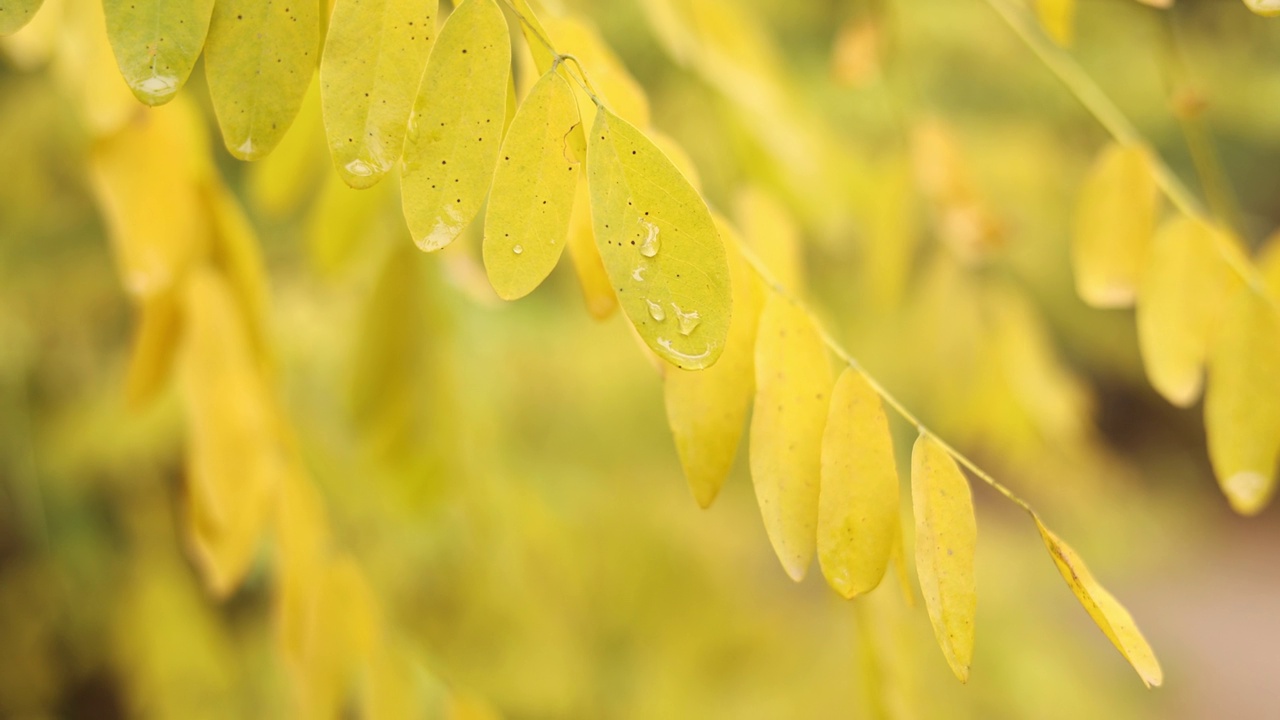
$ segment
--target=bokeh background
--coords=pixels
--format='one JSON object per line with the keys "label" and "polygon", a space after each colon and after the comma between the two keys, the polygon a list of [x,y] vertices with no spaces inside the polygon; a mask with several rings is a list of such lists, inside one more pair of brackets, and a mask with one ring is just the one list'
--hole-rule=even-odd
{"label": "bokeh background", "polygon": [[[329,165],[315,88],[281,149],[257,165],[236,162],[221,147],[199,67],[185,91],[208,125],[217,169],[250,212],[269,269],[278,390],[338,539],[364,570],[398,642],[424,670],[474,699],[468,711],[520,718],[1130,717],[1134,718],[1273,717],[1280,713],[1280,510],[1246,520],[1232,515],[1208,471],[1199,409],[1175,410],[1151,391],[1142,374],[1131,312],[1089,310],[1075,296],[1066,250],[1077,187],[1107,135],[983,0],[746,0],[717,3],[700,40],[721,49],[717,64],[690,59],[680,35],[642,0],[567,0],[545,6],[590,21],[647,93],[654,125],[687,149],[710,203],[743,226],[797,237],[810,296],[844,344],[932,427],[1033,503],[1132,612],[1166,667],[1165,687],[1148,692],[1067,591],[1027,517],[979,484],[978,647],[969,685],[956,683],[936,648],[923,608],[909,608],[893,577],[856,604],[839,600],[815,569],[798,585],[782,573],[763,531],[743,456],[714,507],[700,511],[686,488],[663,415],[661,377],[620,317],[592,319],[567,259],[532,297],[506,305],[491,295],[480,264],[478,228],[437,256],[418,252],[404,229],[392,180],[363,193],[346,189]],[[182,538],[184,421],[174,388],[142,411],[127,408],[123,386],[135,314],[121,287],[85,171],[91,136],[58,75],[71,16],[98,33],[81,0],[49,0],[33,26],[0,45],[0,718],[290,717],[292,705],[273,630],[270,541],[241,589],[221,601],[206,592]],[[1127,0],[1082,1],[1073,53],[1187,183],[1202,194],[1204,176],[1252,246],[1280,226],[1280,136],[1269,108],[1280,107],[1280,23],[1256,17],[1236,0],[1182,0],[1164,12]],[[961,203],[931,183],[941,165],[964,178]],[[1209,167],[1188,151],[1187,132],[1212,141]],[[895,424],[902,471],[915,431]],[[517,88],[532,81],[518,61]]]}

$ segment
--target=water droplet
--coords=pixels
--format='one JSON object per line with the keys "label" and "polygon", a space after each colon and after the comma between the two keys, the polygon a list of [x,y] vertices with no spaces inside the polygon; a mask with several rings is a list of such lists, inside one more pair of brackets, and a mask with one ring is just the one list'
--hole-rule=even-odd
{"label": "water droplet", "polygon": [[152,75],[134,84],[134,89],[139,93],[146,96],[151,102],[158,103],[166,101],[177,92],[179,82],[177,77],[164,75]]}
{"label": "water droplet", "polygon": [[643,274],[646,268],[642,266],[637,266],[632,273],[632,279],[637,282],[643,282],[644,280]]}
{"label": "water droplet", "polygon": [[648,307],[650,316],[656,321],[661,322],[665,320],[666,314],[661,304],[647,299],[645,301]]}
{"label": "water droplet", "polygon": [[696,328],[700,322],[700,317],[698,311],[692,311],[686,312],[681,310],[678,305],[672,303],[678,322],[678,328],[680,333],[685,336],[690,335]]}
{"label": "water droplet", "polygon": [[255,148],[252,138],[247,138],[241,145],[236,148],[236,152],[241,159],[256,159]]}
{"label": "water droplet", "polygon": [[513,254],[519,255],[523,253],[524,250],[521,244],[517,244],[513,246]]}
{"label": "water droplet", "polygon": [[651,258],[657,256],[660,246],[659,237],[659,228],[654,224],[641,218],[640,223],[645,227],[647,234],[640,246],[639,250],[642,256]]}
{"label": "water droplet", "polygon": [[344,168],[347,172],[356,177],[368,177],[373,174],[374,168],[368,163],[360,159],[355,159],[346,164]]}
{"label": "water droplet", "polygon": [[688,362],[698,362],[703,360],[710,356],[712,350],[711,346],[707,346],[703,352],[695,354],[685,353],[675,349],[671,340],[667,338],[659,337],[656,343],[671,356],[677,359]]}

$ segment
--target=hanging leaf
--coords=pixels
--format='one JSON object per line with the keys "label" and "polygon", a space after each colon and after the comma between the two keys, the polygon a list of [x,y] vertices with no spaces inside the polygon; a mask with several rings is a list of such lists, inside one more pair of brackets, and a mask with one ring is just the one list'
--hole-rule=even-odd
{"label": "hanging leaf", "polygon": [[256,358],[261,361],[270,360],[266,327],[269,293],[267,275],[256,232],[241,206],[230,190],[217,181],[211,181],[204,190],[213,233],[211,260],[227,279],[234,292],[245,330],[250,339]]}
{"label": "hanging leaf", "polygon": [[1076,212],[1072,251],[1077,291],[1083,300],[1094,307],[1109,308],[1130,307],[1133,303],[1156,223],[1158,192],[1147,153],[1142,147],[1111,144],[1098,158],[1085,181]]}
{"label": "hanging leaf", "polygon": [[247,195],[254,208],[273,220],[282,219],[292,214],[316,193],[316,188],[326,181],[331,174],[329,153],[325,149],[325,138],[318,81],[309,85],[301,108],[290,130],[269,156],[251,165],[247,179]]}
{"label": "hanging leaf", "polygon": [[162,109],[146,110],[116,134],[99,142],[90,153],[89,166],[91,184],[107,225],[125,289],[136,298],[149,297],[172,288],[194,259],[207,247],[208,232],[196,185],[203,171],[195,157],[201,151],[198,121],[189,105],[177,104]]}
{"label": "hanging leaf", "polygon": [[519,299],[534,289],[554,270],[567,241],[581,158],[575,154],[569,136],[582,133],[576,101],[568,83],[556,73],[550,71],[538,81],[518,111],[503,144],[495,173],[484,227],[483,260],[490,281],[499,296],[508,300]]}
{"label": "hanging leaf", "polygon": [[546,73],[551,71],[557,57],[549,45],[549,35],[528,4],[527,0],[512,0],[511,6],[519,19],[520,27],[539,73]]}
{"label": "hanging leaf", "polygon": [[1214,237],[1218,231],[1201,221],[1178,216],[1165,224],[1157,234],[1140,286],[1136,314],[1139,345],[1148,377],[1156,390],[1175,406],[1186,407],[1195,402],[1203,386],[1202,370],[1224,303],[1240,283],[1214,246],[1225,247],[1231,241]]}
{"label": "hanging leaf", "polygon": [[164,0],[103,0],[107,31],[120,71],[135,97],[147,105],[159,105],[170,101],[186,81],[203,49],[215,0],[186,0],[179,2]]}
{"label": "hanging leaf", "polygon": [[129,406],[135,410],[145,407],[165,385],[169,377],[180,338],[181,320],[178,306],[172,293],[166,292],[149,297],[141,301],[139,323],[135,334],[126,377],[126,396]]}
{"label": "hanging leaf", "polygon": [[428,60],[410,122],[403,156],[402,203],[406,220],[417,246],[424,251],[438,250],[451,243],[476,216],[488,191],[498,157],[508,97],[510,49],[506,18],[493,0],[464,0],[447,19]]}
{"label": "hanging leaf", "polygon": [[[740,254],[735,239],[725,244],[735,300],[725,351],[716,365],[701,371],[668,371],[664,377],[664,393],[667,417],[686,478],[696,501],[704,509],[711,505],[732,468],[751,402],[754,388],[754,354],[763,294],[758,278]],[[715,218],[722,237],[733,238],[734,231],[724,220]]]}
{"label": "hanging leaf", "polygon": [[1060,573],[1093,620],[1138,673],[1148,687],[1159,686],[1164,678],[1159,663],[1150,647],[1134,623],[1129,613],[1109,592],[1099,585],[1076,552],[1050,531],[1037,516],[1035,520],[1042,538]]}
{"label": "hanging leaf", "polygon": [[1075,0],[1036,0],[1036,10],[1040,21],[1046,33],[1057,44],[1064,47],[1071,46],[1074,34]]}
{"label": "hanging leaf", "polygon": [[30,22],[42,5],[43,0],[6,0],[4,5],[0,5],[0,36],[13,34]]}
{"label": "hanging leaf", "polygon": [[588,311],[597,320],[605,320],[617,309],[618,301],[595,241],[591,215],[589,187],[585,174],[580,173],[570,223],[567,247],[581,287]]}
{"label": "hanging leaf", "polygon": [[588,141],[588,175],[594,233],[600,253],[624,311],[648,346],[662,358],[682,369],[701,369],[712,365],[721,356],[728,333],[732,300],[725,251],[706,204],[666,156],[637,129],[605,108],[599,110]]}
{"label": "hanging leaf", "polygon": [[1272,299],[1250,288],[1240,288],[1224,310],[1220,331],[1211,352],[1208,364],[1208,385],[1205,398],[1205,425],[1210,459],[1222,490],[1235,510],[1244,515],[1255,515],[1267,506],[1276,488],[1277,461],[1280,457],[1280,316]]}
{"label": "hanging leaf", "polygon": [[215,4],[205,48],[205,65],[210,94],[226,148],[240,160],[256,160],[270,153],[288,130],[300,108],[315,68],[319,44],[317,0],[218,0]]}
{"label": "hanging leaf", "polygon": [[826,347],[808,315],[782,296],[771,293],[765,302],[758,329],[755,356],[756,393],[751,423],[749,454],[751,473],[765,528],[774,549],[789,576],[799,582],[805,575],[816,548],[823,426],[826,422],[832,382]]}
{"label": "hanging leaf", "polygon": [[817,553],[823,573],[831,587],[846,599],[872,591],[879,584],[886,570],[899,528],[899,482],[894,460],[893,441],[879,396],[861,373],[853,368],[845,368],[832,391],[830,409],[822,441],[817,543]]}
{"label": "hanging leaf", "polygon": [[188,508],[197,559],[213,592],[225,596],[239,584],[255,554],[267,520],[271,498],[286,468],[269,394],[261,376],[231,288],[214,272],[202,269],[194,271],[184,284],[184,346],[180,358],[189,437],[188,446]]}
{"label": "hanging leaf", "polygon": [[378,182],[401,156],[409,117],[436,31],[437,0],[336,0],[329,32],[325,39],[319,74],[326,132],[333,163],[344,182],[355,188],[367,188]]}
{"label": "hanging leaf", "polygon": [[922,434],[913,447],[911,481],[916,530],[916,562],[921,591],[939,645],[954,674],[962,682],[967,682],[973,652],[976,603],[974,564],[976,541],[976,523],[970,487],[951,456],[930,435]]}

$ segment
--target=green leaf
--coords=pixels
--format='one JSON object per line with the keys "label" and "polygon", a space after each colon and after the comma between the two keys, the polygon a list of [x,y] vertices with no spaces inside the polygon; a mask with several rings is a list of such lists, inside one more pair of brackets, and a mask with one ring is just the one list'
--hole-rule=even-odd
{"label": "green leaf", "polygon": [[103,0],[108,36],[122,75],[136,98],[147,105],[159,105],[170,101],[186,81],[204,45],[215,0]]}
{"label": "green leaf", "polygon": [[488,191],[498,156],[507,106],[510,45],[506,18],[493,0],[464,0],[447,20],[430,55],[409,124],[403,156],[402,203],[407,224],[418,247],[425,251],[439,250],[452,242],[478,213]]}
{"label": "green leaf", "polygon": [[930,436],[921,434],[913,449],[911,479],[916,530],[916,561],[920,586],[937,641],[952,671],[961,682],[967,682],[973,652],[976,597],[974,566],[976,543],[976,522],[970,487],[949,453]]}
{"label": "green leaf", "polygon": [[607,272],[618,294],[619,302],[645,343],[664,359],[680,368],[699,369],[713,365],[723,350],[730,327],[731,289],[725,250],[705,202],[668,158],[636,128],[601,106],[588,139],[587,168],[594,233]]}
{"label": "green leaf", "polygon": [[776,553],[789,576],[798,582],[804,577],[815,553],[823,430],[828,416],[828,400],[832,382],[826,347],[807,313],[784,297],[772,292],[765,302],[758,329],[755,357],[755,398],[751,422],[749,457],[753,484],[767,534]]}
{"label": "green leaf", "polygon": [[1058,569],[1070,588],[1094,621],[1139,674],[1145,684],[1149,687],[1161,685],[1163,678],[1162,670],[1156,657],[1127,610],[1104,588],[1095,580],[1081,558],[1065,543],[1048,529],[1037,516],[1035,520],[1040,534]]}
{"label": "green leaf", "polygon": [[899,482],[894,460],[893,441],[880,398],[861,372],[847,367],[839,378],[832,393],[830,410],[823,435],[817,540],[817,552],[823,573],[831,587],[847,599],[869,592],[879,584],[886,570],[895,541],[899,534]]}
{"label": "green leaf", "polygon": [[349,186],[367,189],[381,179],[401,156],[409,116],[436,32],[437,0],[336,0],[320,66],[320,85],[328,144],[335,167]]}
{"label": "green leaf", "polygon": [[1277,462],[1280,458],[1280,315],[1271,299],[1252,288],[1242,286],[1224,309],[1221,326],[1208,361],[1208,384],[1205,395],[1205,426],[1210,459],[1222,489],[1234,510],[1245,515],[1255,515],[1266,507],[1276,488]]}
{"label": "green leaf", "polygon": [[219,0],[215,5],[205,49],[206,72],[210,94],[226,147],[236,157],[243,160],[255,160],[269,154],[282,138],[300,109],[317,60],[318,36],[318,6],[316,0]]}
{"label": "green leaf", "polygon": [[555,72],[548,72],[535,85],[517,112],[504,141],[492,182],[491,196],[484,227],[483,260],[490,281],[499,296],[510,301],[524,296],[537,287],[555,267],[566,245],[581,161],[572,150],[570,136],[582,132],[576,100],[568,83]]}
{"label": "green leaf", "polygon": [[16,32],[27,24],[31,20],[42,5],[43,0],[5,0],[4,4],[0,6],[0,36],[9,35]]}

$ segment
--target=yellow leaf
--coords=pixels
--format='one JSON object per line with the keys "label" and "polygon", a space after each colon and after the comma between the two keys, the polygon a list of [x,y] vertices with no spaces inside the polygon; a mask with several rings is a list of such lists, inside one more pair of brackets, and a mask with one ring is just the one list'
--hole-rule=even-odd
{"label": "yellow leaf", "polygon": [[328,522],[322,501],[317,491],[295,462],[291,462],[289,468],[282,478],[274,515],[274,528],[279,560],[274,565],[278,578],[275,598],[278,634],[283,656],[297,678],[303,674],[310,649],[323,629],[317,626],[316,608],[321,594],[329,547]]}
{"label": "yellow leaf", "polygon": [[367,188],[378,182],[401,156],[410,112],[436,32],[437,0],[336,0],[319,72],[328,144],[334,165],[345,182],[355,188]]}
{"label": "yellow leaf", "polygon": [[1076,552],[1055,535],[1036,516],[1035,521],[1046,546],[1063,578],[1094,621],[1137,672],[1148,687],[1161,685],[1163,678],[1161,667],[1153,652],[1134,623],[1128,611],[1107,591],[1096,581]]}
{"label": "yellow leaf", "polygon": [[238,585],[253,558],[266,523],[270,503],[285,468],[272,402],[259,370],[231,288],[217,273],[202,269],[191,272],[184,286],[184,346],[181,352],[181,373],[188,425],[188,504],[197,559],[213,592],[225,596]]}
{"label": "yellow leaf", "polygon": [[921,591],[939,645],[952,671],[961,682],[967,682],[973,652],[976,599],[974,568],[976,541],[976,523],[970,487],[952,457],[930,436],[922,433],[913,447],[911,481],[916,530],[916,562]]}
{"label": "yellow leaf", "polygon": [[204,45],[215,0],[186,0],[179,2],[164,0],[103,0],[107,31],[121,73],[137,100],[148,105],[159,105],[170,101],[186,81]]}
{"label": "yellow leaf", "polygon": [[208,87],[225,145],[232,155],[243,160],[256,160],[270,153],[286,133],[300,108],[315,69],[319,44],[318,4],[313,0],[218,0],[215,4],[204,53]]}
{"label": "yellow leaf", "polygon": [[693,188],[702,193],[701,180],[696,167],[685,149],[673,138],[658,130],[650,129],[647,134],[650,139],[685,177]]}
{"label": "yellow leaf", "polygon": [[139,106],[116,67],[105,28],[102,3],[98,0],[67,0],[65,4],[63,33],[59,40],[54,69],[60,84],[67,92],[92,134],[102,136],[114,132],[137,113]]}
{"label": "yellow leaf", "polygon": [[301,108],[290,130],[270,155],[255,163],[248,170],[248,195],[255,209],[272,218],[283,218],[296,210],[315,193],[316,189],[329,175],[329,158],[325,148],[325,139],[318,81],[309,85]]}
{"label": "yellow leaf", "polygon": [[510,50],[507,24],[502,12],[493,0],[464,0],[446,21],[428,60],[410,122],[403,155],[402,200],[404,215],[416,244],[424,251],[435,251],[451,243],[474,217],[484,202],[498,157],[508,97]]}
{"label": "yellow leaf", "polygon": [[43,0],[6,0],[5,4],[0,7],[0,36],[9,35],[16,32],[30,22],[40,8]]}
{"label": "yellow leaf", "polygon": [[307,243],[311,260],[316,268],[325,273],[336,273],[346,266],[353,264],[353,254],[393,231],[398,242],[403,234],[403,224],[390,206],[399,202],[394,182],[383,183],[366,190],[354,190],[336,175],[325,170],[323,183],[311,208],[307,223]]}
{"label": "yellow leaf", "polygon": [[757,187],[751,186],[739,193],[736,200],[737,218],[748,244],[770,272],[773,280],[792,293],[801,293],[804,288],[803,250],[798,228],[783,205],[771,194]]}
{"label": "yellow leaf", "polygon": [[1076,212],[1072,251],[1077,291],[1083,300],[1094,307],[1107,308],[1129,307],[1133,304],[1156,223],[1158,194],[1146,151],[1142,147],[1113,144],[1103,151],[1084,182]]}
{"label": "yellow leaf", "polygon": [[1068,46],[1072,43],[1074,31],[1075,0],[1036,0],[1036,8],[1039,19],[1046,33],[1056,43],[1061,46]]}
{"label": "yellow leaf", "polygon": [[704,201],[664,154],[633,126],[602,107],[588,139],[588,176],[594,233],[607,273],[618,293],[620,304],[643,340],[659,356],[680,368],[699,369],[713,365],[723,350],[730,324],[731,290],[725,250]]}
{"label": "yellow leaf", "polygon": [[160,109],[147,109],[112,137],[101,140],[90,154],[90,179],[105,219],[125,289],[136,298],[146,298],[170,289],[207,244],[206,220],[196,186],[200,173],[193,156],[201,150],[194,112],[183,102]]}
{"label": "yellow leaf", "polygon": [[181,320],[178,306],[172,293],[165,292],[142,300],[140,308],[140,321],[136,331],[126,379],[126,397],[131,408],[140,409],[151,401],[168,380],[178,345],[181,328]]}
{"label": "yellow leaf", "polygon": [[555,54],[548,45],[549,36],[526,0],[512,0],[511,6],[520,20],[520,27],[539,73],[545,73],[550,71],[555,63]]}
{"label": "yellow leaf", "polygon": [[1157,234],[1140,284],[1136,313],[1139,345],[1148,377],[1155,389],[1171,403],[1183,407],[1191,405],[1199,395],[1203,386],[1202,370],[1223,305],[1240,283],[1214,247],[1225,247],[1231,241],[1217,236],[1220,232],[1201,221],[1178,216],[1165,224]]}
{"label": "yellow leaf", "polygon": [[[65,0],[46,0],[41,7],[43,11],[38,13],[21,28],[12,34],[0,33],[0,53],[7,57],[13,67],[20,71],[29,72],[44,66],[53,56],[61,35],[67,26],[64,12]],[[5,22],[0,18],[0,26]]]}
{"label": "yellow leaf", "polygon": [[605,320],[617,309],[618,301],[596,244],[592,224],[588,183],[585,175],[580,173],[571,218],[567,245],[589,313],[598,320]]}
{"label": "yellow leaf", "polygon": [[582,132],[575,98],[567,82],[556,73],[550,72],[541,77],[521,106],[504,141],[495,173],[484,227],[483,260],[490,281],[499,296],[510,301],[524,296],[537,287],[554,269],[566,244],[581,160],[569,149],[568,135]]}
{"label": "yellow leaf", "polygon": [[831,587],[846,599],[872,591],[879,584],[886,570],[899,528],[898,510],[899,482],[894,460],[893,441],[879,396],[861,373],[853,368],[845,368],[832,391],[830,409],[822,440],[821,469],[817,532],[817,553],[823,573]]}
{"label": "yellow leaf", "polygon": [[1264,285],[1273,300],[1280,303],[1280,233],[1273,233],[1264,243],[1257,260],[1257,266]]}
{"label": "yellow leaf", "polygon": [[212,220],[213,237],[211,259],[215,266],[221,270],[233,289],[245,328],[257,359],[264,362],[270,359],[265,324],[267,319],[269,294],[267,276],[256,232],[237,199],[220,181],[213,180],[205,185],[206,200]]}
{"label": "yellow leaf", "polygon": [[[699,371],[670,371],[664,375],[664,393],[667,417],[690,489],[699,505],[705,509],[711,505],[732,468],[753,395],[755,342],[763,295],[758,278],[737,250],[735,240],[730,240],[725,246],[734,293],[735,303],[724,353],[714,367]],[[722,237],[733,238],[734,230],[718,217],[717,223]]]}
{"label": "yellow leaf", "polygon": [[1280,0],[1244,0],[1247,7],[1256,14],[1266,17],[1271,17],[1280,16]]}
{"label": "yellow leaf", "polygon": [[752,478],[767,534],[787,574],[797,582],[804,578],[816,547],[823,428],[826,421],[832,381],[826,347],[807,313],[783,297],[772,292],[766,299],[759,323],[755,355],[755,399],[750,431],[749,458]]}
{"label": "yellow leaf", "polygon": [[[638,128],[649,126],[650,116],[648,101],[642,88],[600,36],[596,28],[577,16],[548,17],[545,26],[551,40],[559,52],[574,56],[581,65],[594,91],[610,111]],[[595,105],[589,102],[584,105],[584,126],[594,125]]]}
{"label": "yellow leaf", "polygon": [[1273,299],[1250,288],[1241,288],[1225,308],[1219,333],[1211,351],[1208,364],[1208,385],[1205,397],[1205,425],[1210,459],[1221,487],[1236,512],[1246,515],[1255,515],[1268,505],[1276,485],[1277,461],[1280,456],[1280,317]]}

